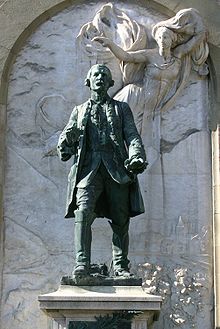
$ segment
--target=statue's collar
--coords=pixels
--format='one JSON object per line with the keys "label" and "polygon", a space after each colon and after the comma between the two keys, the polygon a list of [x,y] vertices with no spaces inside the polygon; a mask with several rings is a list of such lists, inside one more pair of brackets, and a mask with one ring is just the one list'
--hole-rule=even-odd
{"label": "statue's collar", "polygon": [[101,105],[105,104],[109,104],[111,102],[111,98],[108,94],[103,97],[103,95],[91,95],[90,100],[90,101],[92,105],[95,104]]}

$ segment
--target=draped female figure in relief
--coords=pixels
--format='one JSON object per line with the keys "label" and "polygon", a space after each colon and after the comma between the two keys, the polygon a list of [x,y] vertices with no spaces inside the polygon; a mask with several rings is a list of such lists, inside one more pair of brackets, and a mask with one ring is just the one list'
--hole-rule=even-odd
{"label": "draped female figure in relief", "polygon": [[203,75],[207,74],[207,70],[205,62],[208,55],[208,47],[206,41],[206,30],[201,18],[195,9],[192,8],[179,11],[173,18],[160,22],[153,27],[152,34],[156,42],[158,47],[153,49],[145,49],[130,51],[125,51],[110,39],[104,36],[96,37],[92,40],[99,42],[104,46],[109,48],[114,55],[121,61],[121,65],[124,81],[129,81],[129,77],[134,76],[131,68],[128,63],[141,63],[145,64],[143,80],[135,83],[128,83],[116,94],[114,98],[121,101],[126,101],[130,106],[134,113],[136,123],[140,133],[143,134],[145,121],[149,118],[154,118],[156,114],[169,108],[173,105],[176,98],[180,93],[188,80],[190,73],[192,67],[200,74]]}

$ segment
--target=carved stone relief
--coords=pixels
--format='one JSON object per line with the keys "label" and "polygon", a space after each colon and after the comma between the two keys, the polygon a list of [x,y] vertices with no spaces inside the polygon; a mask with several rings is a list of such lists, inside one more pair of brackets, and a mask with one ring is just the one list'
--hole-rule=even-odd
{"label": "carved stone relief", "polygon": [[[58,285],[61,276],[72,271],[73,253],[73,221],[63,221],[66,192],[66,179],[71,163],[66,165],[60,163],[56,155],[55,148],[58,136],[75,104],[79,104],[88,98],[88,90],[83,85],[89,66],[99,62],[107,64],[112,71],[115,85],[110,91],[112,96],[130,103],[144,140],[149,162],[149,170],[140,178],[147,213],[131,222],[130,257],[134,272],[141,273],[147,291],[163,295],[164,303],[159,321],[154,328],[212,328],[212,291],[211,272],[212,268],[211,235],[211,186],[210,137],[207,125],[208,106],[207,69],[205,61],[207,57],[206,29],[197,11],[180,12],[171,19],[147,4],[127,3],[118,1],[115,5],[87,1],[64,10],[41,25],[26,43],[18,56],[13,68],[10,80],[8,102],[7,162],[5,196],[5,260],[3,282],[4,294],[2,312],[2,324],[5,329],[15,326],[19,329],[32,328],[46,328],[46,318],[38,311],[37,296],[42,293],[54,290]],[[94,262],[106,262],[110,265],[111,257],[110,249],[111,243],[110,230],[105,229],[108,223],[100,218],[93,225],[93,237]],[[126,52],[144,52],[145,60],[140,63],[122,61],[98,41],[93,41],[94,37],[107,37]],[[160,44],[159,37],[163,35],[164,28],[169,28],[174,39],[170,49],[180,50],[182,56],[171,59]]]}

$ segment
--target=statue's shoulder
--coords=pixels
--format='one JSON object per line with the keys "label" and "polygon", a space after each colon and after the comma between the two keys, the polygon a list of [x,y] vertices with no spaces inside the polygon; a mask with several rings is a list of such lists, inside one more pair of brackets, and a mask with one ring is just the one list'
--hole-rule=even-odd
{"label": "statue's shoulder", "polygon": [[83,116],[87,111],[87,109],[91,107],[91,102],[92,101],[89,100],[85,101],[85,102],[81,104],[75,105],[72,111],[72,115],[75,116]]}
{"label": "statue's shoulder", "polygon": [[127,108],[129,108],[129,107],[128,103],[113,99],[112,99],[116,107],[117,106],[119,109],[123,110]]}
{"label": "statue's shoulder", "polygon": [[90,99],[81,104],[75,106],[75,108],[80,109],[78,110],[86,108],[91,105],[91,103]]}

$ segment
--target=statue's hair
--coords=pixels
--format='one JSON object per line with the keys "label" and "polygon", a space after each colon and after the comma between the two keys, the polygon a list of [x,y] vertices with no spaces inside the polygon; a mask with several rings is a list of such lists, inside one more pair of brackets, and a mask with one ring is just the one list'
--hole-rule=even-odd
{"label": "statue's hair", "polygon": [[109,77],[110,82],[109,83],[111,88],[114,84],[114,80],[112,79],[112,75],[110,70],[106,65],[102,64],[96,64],[92,66],[89,70],[86,77],[85,81],[85,85],[89,87],[90,87],[90,80],[92,72],[95,68],[100,68],[104,69],[107,73]]}

